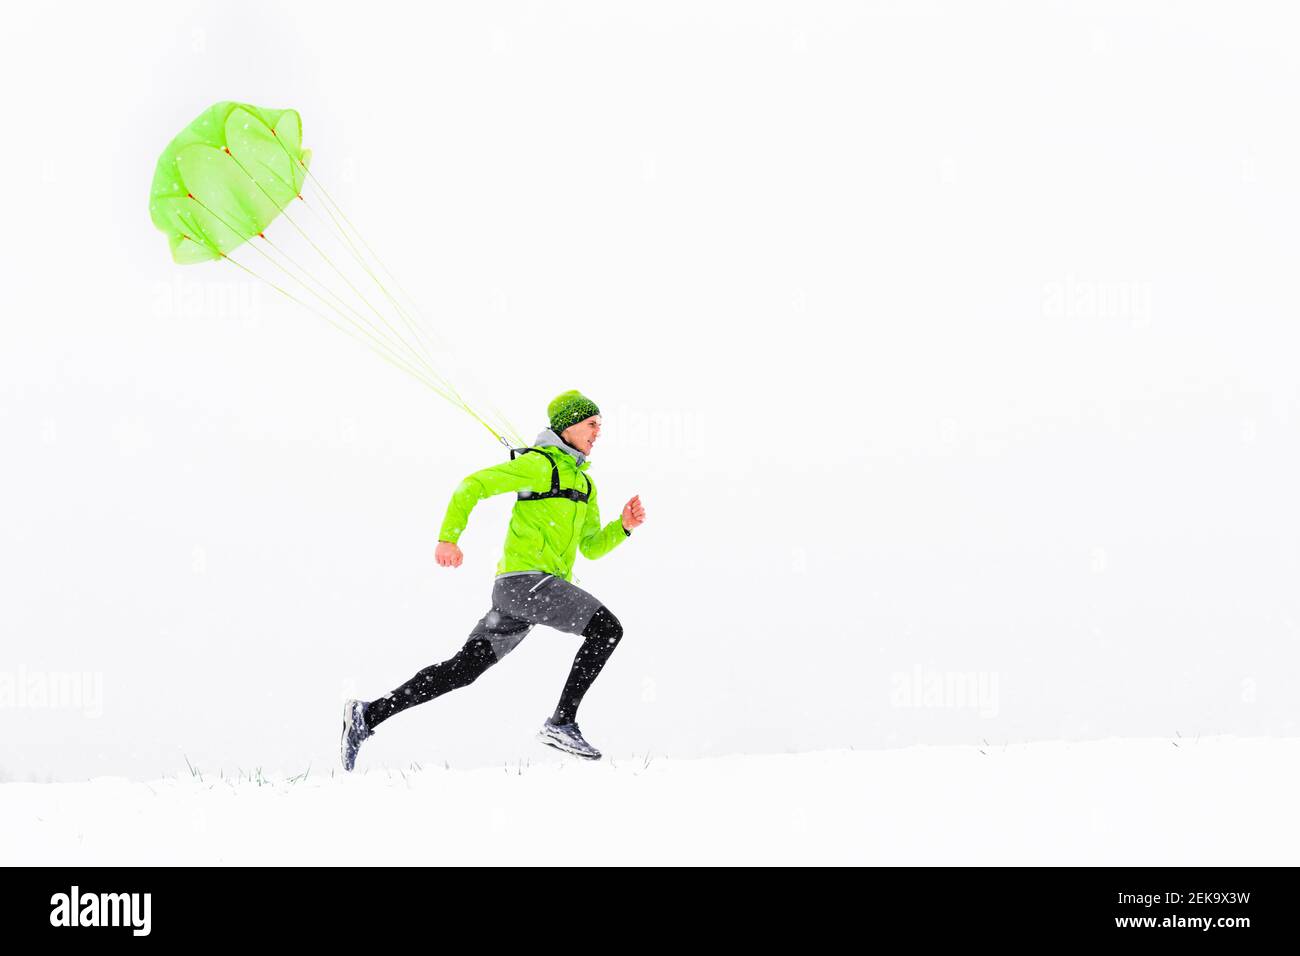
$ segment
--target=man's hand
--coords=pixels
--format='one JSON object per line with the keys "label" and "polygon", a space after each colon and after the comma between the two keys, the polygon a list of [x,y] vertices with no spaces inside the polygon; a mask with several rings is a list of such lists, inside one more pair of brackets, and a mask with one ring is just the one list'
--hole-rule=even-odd
{"label": "man's hand", "polygon": [[621,520],[624,527],[627,531],[631,531],[643,523],[645,519],[645,510],[638,496],[634,496],[624,507]]}
{"label": "man's hand", "polygon": [[451,542],[439,541],[435,551],[435,559],[438,565],[445,567],[459,567],[463,560],[463,554],[457,545]]}

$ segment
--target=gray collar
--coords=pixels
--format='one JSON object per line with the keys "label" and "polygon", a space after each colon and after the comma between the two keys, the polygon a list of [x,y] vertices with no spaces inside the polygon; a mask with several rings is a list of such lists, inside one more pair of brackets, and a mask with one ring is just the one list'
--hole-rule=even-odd
{"label": "gray collar", "polygon": [[585,454],[571,446],[551,429],[547,428],[540,432],[534,443],[536,447],[551,446],[558,448],[576,459],[576,464],[580,466],[586,459]]}

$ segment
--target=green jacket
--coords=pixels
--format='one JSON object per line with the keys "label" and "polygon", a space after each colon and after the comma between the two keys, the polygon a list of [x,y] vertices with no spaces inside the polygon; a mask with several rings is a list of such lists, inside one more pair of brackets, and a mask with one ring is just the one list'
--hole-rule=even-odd
{"label": "green jacket", "polygon": [[621,516],[601,526],[595,487],[585,473],[589,466],[584,455],[571,447],[548,429],[542,432],[535,444],[539,451],[521,454],[515,459],[475,472],[464,479],[452,494],[439,534],[439,540],[456,543],[466,528],[471,511],[480,500],[497,494],[526,491],[538,494],[552,491],[553,462],[558,473],[559,487],[588,493],[588,501],[582,502],[563,497],[515,501],[497,574],[537,570],[571,581],[576,551],[593,560],[610,552],[631,534],[622,527]]}

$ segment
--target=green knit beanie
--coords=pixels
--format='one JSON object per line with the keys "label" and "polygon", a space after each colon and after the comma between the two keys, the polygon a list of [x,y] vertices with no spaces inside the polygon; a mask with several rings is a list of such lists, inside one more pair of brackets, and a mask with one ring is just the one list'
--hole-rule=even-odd
{"label": "green knit beanie", "polygon": [[562,393],[552,400],[548,407],[549,422],[552,430],[558,435],[571,426],[592,416],[601,414],[594,402],[576,390],[571,390]]}

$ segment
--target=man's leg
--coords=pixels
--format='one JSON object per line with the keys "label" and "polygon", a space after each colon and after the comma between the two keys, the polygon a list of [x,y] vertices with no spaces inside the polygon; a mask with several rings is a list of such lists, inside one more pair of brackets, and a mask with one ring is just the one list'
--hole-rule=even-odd
{"label": "man's leg", "polygon": [[552,575],[520,576],[502,583],[494,593],[495,603],[516,618],[582,636],[584,640],[575,658],[562,695],[551,722],[562,725],[574,722],[578,706],[589,688],[622,638],[623,632],[620,622],[598,599],[580,587]]}
{"label": "man's leg", "polygon": [[584,640],[576,656],[551,723],[561,725],[573,723],[579,704],[622,638],[623,630],[619,621],[600,601],[584,589],[553,575],[537,573],[500,578],[494,591],[494,605],[515,619],[551,627],[564,632],[581,635]]}
{"label": "man's leg", "polygon": [[466,643],[456,655],[446,661],[424,668],[408,681],[388,694],[365,705],[364,717],[367,727],[372,730],[386,719],[410,707],[472,683],[521,641],[531,628],[531,624],[513,618],[494,607],[475,627]]}
{"label": "man's leg", "polygon": [[584,640],[576,656],[559,702],[551,719],[554,724],[575,723],[577,710],[585,694],[600,672],[622,638],[623,632],[620,621],[602,604],[592,616],[590,622],[582,632]]}
{"label": "man's leg", "polygon": [[446,661],[424,668],[409,680],[388,694],[367,704],[364,713],[366,725],[372,730],[388,718],[410,707],[430,700],[450,691],[467,685],[475,680],[498,660],[487,638],[471,637],[458,653]]}

